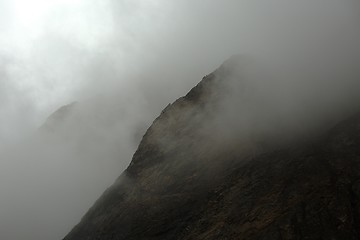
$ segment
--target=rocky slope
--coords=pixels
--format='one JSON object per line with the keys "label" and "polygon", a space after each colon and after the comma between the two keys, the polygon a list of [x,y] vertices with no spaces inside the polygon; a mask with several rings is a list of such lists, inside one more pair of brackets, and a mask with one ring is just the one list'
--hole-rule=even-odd
{"label": "rocky slope", "polygon": [[208,124],[220,106],[219,102],[220,96],[226,89],[226,85],[222,84],[223,76],[228,76],[229,64],[225,64],[216,71],[206,77],[184,97],[179,99],[167,107],[148,130],[143,138],[129,166],[114,184],[108,189],[64,240],[101,240],[178,239],[322,239],[360,239],[360,142],[360,115],[339,124],[334,129],[317,140],[307,144],[300,144],[276,150],[260,141],[244,141],[240,138],[221,136],[213,129],[217,129],[215,122]]}

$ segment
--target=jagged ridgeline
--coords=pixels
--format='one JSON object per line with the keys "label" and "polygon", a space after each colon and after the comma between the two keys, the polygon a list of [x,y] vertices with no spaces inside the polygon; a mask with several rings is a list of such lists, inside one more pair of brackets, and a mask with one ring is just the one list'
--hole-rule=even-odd
{"label": "jagged ridgeline", "polygon": [[145,134],[129,166],[118,179],[101,197],[64,240],[94,240],[185,239],[340,239],[360,239],[360,148],[360,116],[355,116],[339,124],[327,133],[305,144],[301,141],[292,141],[289,134],[300,136],[297,131],[304,132],[306,128],[294,128],[292,123],[288,126],[280,121],[282,115],[265,109],[279,110],[271,95],[263,95],[265,82],[261,82],[260,86],[247,84],[262,76],[263,70],[252,63],[236,56],[226,62],[214,72],[208,75],[185,96],[166,107]]}

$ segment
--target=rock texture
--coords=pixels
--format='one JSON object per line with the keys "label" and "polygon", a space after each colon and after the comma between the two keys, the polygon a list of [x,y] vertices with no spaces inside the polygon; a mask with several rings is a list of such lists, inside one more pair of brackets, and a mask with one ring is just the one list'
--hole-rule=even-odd
{"label": "rock texture", "polygon": [[207,134],[204,121],[211,118],[217,107],[218,93],[222,86],[219,82],[228,69],[223,65],[215,72],[207,76],[185,96],[167,107],[148,130],[134,155],[130,165],[114,184],[108,189],[64,240],[131,240],[148,239],[176,240],[205,239],[209,240],[238,239],[360,239],[360,115],[341,123],[321,138],[309,144],[270,151],[264,151],[257,144],[245,147],[243,142],[235,143],[226,142]]}

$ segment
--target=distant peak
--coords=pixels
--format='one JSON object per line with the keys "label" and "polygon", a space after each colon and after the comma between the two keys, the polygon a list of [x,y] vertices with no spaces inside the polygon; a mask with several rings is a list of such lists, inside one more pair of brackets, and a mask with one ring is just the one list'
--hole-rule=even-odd
{"label": "distant peak", "polygon": [[61,107],[49,116],[46,121],[39,129],[54,130],[58,124],[66,119],[70,115],[77,103],[76,101],[73,102],[67,105],[65,105]]}

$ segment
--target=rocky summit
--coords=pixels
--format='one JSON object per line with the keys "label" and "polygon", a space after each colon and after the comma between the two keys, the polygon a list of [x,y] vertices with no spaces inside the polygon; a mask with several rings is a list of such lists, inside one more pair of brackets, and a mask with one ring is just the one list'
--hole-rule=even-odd
{"label": "rocky summit", "polygon": [[223,106],[220,100],[222,95],[227,92],[228,88],[224,80],[231,70],[231,64],[225,64],[213,73],[207,76],[185,96],[166,107],[145,134],[129,166],[116,181],[100,198],[64,240],[135,240],[144,239],[179,240],[202,239],[206,240],[245,239],[249,240],[262,239],[360,239],[360,115],[356,115],[338,124],[325,134],[311,141],[275,148],[263,141],[251,140],[227,134],[221,135],[219,129],[227,129],[230,134],[235,126],[212,121]]}

